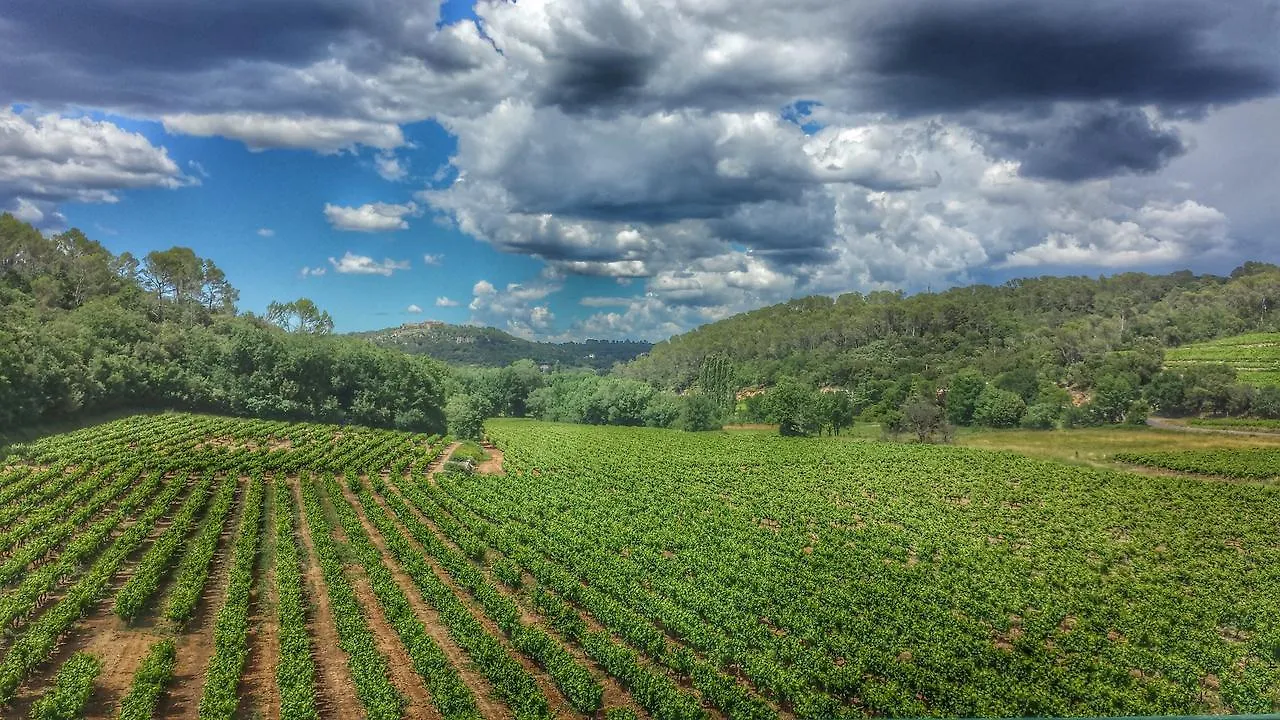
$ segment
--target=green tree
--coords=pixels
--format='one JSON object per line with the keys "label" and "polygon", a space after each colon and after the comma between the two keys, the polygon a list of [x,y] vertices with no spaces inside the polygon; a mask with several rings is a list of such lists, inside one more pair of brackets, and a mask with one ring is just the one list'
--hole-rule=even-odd
{"label": "green tree", "polygon": [[332,333],[334,323],[328,312],[320,310],[309,298],[301,298],[292,302],[282,303],[274,301],[268,305],[267,320],[280,327],[288,332],[319,335]]}
{"label": "green tree", "polygon": [[734,407],[736,390],[734,378],[734,370],[732,361],[726,354],[715,352],[704,357],[700,365],[698,385],[702,392],[715,403],[719,415],[723,417],[728,415]]}
{"label": "green tree", "polygon": [[173,247],[168,250],[150,252],[144,257],[142,273],[143,284],[163,299],[181,301],[193,298],[202,286],[202,262],[190,247]]}
{"label": "green tree", "polygon": [[1109,375],[1099,379],[1095,387],[1093,397],[1090,403],[1090,410],[1101,423],[1118,423],[1122,421],[1131,404],[1138,399],[1138,392],[1131,382],[1123,376],[1117,375]]}
{"label": "green tree", "polygon": [[917,396],[907,401],[900,409],[901,415],[900,425],[903,430],[914,435],[919,442],[924,443],[932,440],[937,433],[944,431],[946,422],[945,415],[942,409],[933,401],[925,397]]}
{"label": "green tree", "polygon": [[1027,408],[1024,400],[1016,393],[998,388],[993,386],[986,389],[979,397],[974,410],[973,419],[976,424],[996,428],[1007,428],[1016,427],[1020,423]]}
{"label": "green tree", "polygon": [[849,394],[844,389],[821,393],[820,402],[820,413],[822,424],[826,426],[833,435],[838,435],[841,430],[853,426],[855,415],[853,403]]}
{"label": "green tree", "polygon": [[796,380],[788,378],[781,381],[767,393],[765,403],[766,416],[769,422],[778,424],[780,433],[785,436],[806,436],[818,434],[821,426],[819,394],[815,389]]}
{"label": "green tree", "polygon": [[470,395],[461,394],[452,396],[446,404],[445,411],[446,421],[449,433],[456,438],[479,440],[482,434],[485,416],[474,399]]}
{"label": "green tree", "polygon": [[977,370],[968,369],[957,373],[952,379],[947,390],[946,401],[946,407],[947,419],[952,423],[958,425],[969,425],[973,423],[975,409],[979,399],[987,385],[985,378]]}
{"label": "green tree", "polygon": [[715,399],[700,393],[691,393],[684,398],[676,425],[679,429],[692,432],[719,429],[722,425],[720,417],[720,408]]}

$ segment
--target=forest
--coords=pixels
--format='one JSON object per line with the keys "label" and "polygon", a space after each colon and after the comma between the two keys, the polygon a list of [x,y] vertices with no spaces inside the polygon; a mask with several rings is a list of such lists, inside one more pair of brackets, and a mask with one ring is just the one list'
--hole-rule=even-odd
{"label": "forest", "polygon": [[6,213],[0,216],[0,431],[119,410],[182,408],[256,417],[346,422],[438,432],[444,431],[444,387],[448,371],[442,363],[357,340],[329,335],[333,321],[308,301],[274,304],[266,317],[236,313],[237,292],[213,260],[198,257],[188,248],[176,247],[137,258],[127,253],[116,256],[75,228],[49,237]]}
{"label": "forest", "polygon": [[[215,262],[180,246],[139,257],[115,255],[76,229],[48,236],[6,214],[0,217],[0,431],[123,409],[187,409],[265,418],[345,422],[475,437],[489,417],[533,417],[551,421],[706,430],[733,423],[775,423],[783,434],[838,433],[860,419],[920,440],[944,440],[959,426],[1050,428],[1146,421],[1147,415],[1280,418],[1280,387],[1241,381],[1234,366],[1213,362],[1164,365],[1165,349],[1227,336],[1280,330],[1274,308],[1280,300],[1280,267],[1248,262],[1227,276],[1129,273],[1108,277],[1044,277],[916,295],[894,292],[804,298],[728,318],[654,345],[649,353],[611,368],[571,367],[572,355],[599,345],[629,357],[645,345],[637,343],[527,344],[566,354],[555,367],[526,356],[502,367],[475,367],[411,352],[403,343],[334,335],[332,318],[308,299],[272,303],[264,315],[237,312],[238,293]],[[482,328],[465,328],[474,337],[488,337]]]}

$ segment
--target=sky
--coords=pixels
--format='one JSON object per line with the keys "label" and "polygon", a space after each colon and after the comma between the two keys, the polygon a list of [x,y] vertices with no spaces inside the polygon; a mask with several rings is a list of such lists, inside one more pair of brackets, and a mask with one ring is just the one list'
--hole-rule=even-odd
{"label": "sky", "polygon": [[0,208],[51,232],[75,225],[117,253],[187,246],[218,263],[241,293],[240,309],[262,313],[270,301],[309,297],[333,315],[338,331],[373,329],[429,319],[486,324],[533,339],[630,338],[659,340],[732,314],[806,295],[898,289],[914,292],[1027,276],[1179,270],[1225,273],[1246,260],[1280,262],[1280,2],[1273,0],[674,0],[91,0],[9,0],[0,7]]}

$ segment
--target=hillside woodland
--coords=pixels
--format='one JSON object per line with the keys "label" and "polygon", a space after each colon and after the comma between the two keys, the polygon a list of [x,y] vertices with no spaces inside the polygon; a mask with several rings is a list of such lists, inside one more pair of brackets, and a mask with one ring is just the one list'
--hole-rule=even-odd
{"label": "hillside woodland", "polygon": [[332,324],[308,302],[272,305],[274,319],[295,331],[290,333],[265,318],[235,312],[238,294],[215,263],[181,247],[152,252],[140,259],[129,254],[115,255],[76,229],[48,237],[6,213],[0,216],[0,430],[126,408],[183,408],[258,417],[348,422],[443,432],[444,381],[448,371],[437,362],[355,340],[325,335]]}
{"label": "hillside woodland", "polygon": [[579,342],[536,342],[517,337],[496,328],[433,322],[407,324],[396,328],[351,334],[383,346],[398,349],[412,354],[425,355],[449,364],[482,367],[503,367],[519,360],[530,360],[540,366],[545,365],[552,369],[582,368],[606,371],[617,363],[630,361],[650,350],[651,343],[627,340],[616,341],[589,339]]}
{"label": "hillside woodland", "polygon": [[[372,338],[332,336],[333,319],[306,299],[271,305],[265,317],[236,312],[237,292],[214,262],[180,246],[141,257],[113,254],[78,230],[47,236],[7,214],[0,217],[0,430],[123,408],[180,408],[271,418],[350,422],[389,427],[477,436],[488,417],[527,416],[564,422],[706,429],[728,422],[772,422],[786,434],[837,432],[860,419],[925,440],[947,436],[954,425],[1047,428],[1144,421],[1150,411],[1171,415],[1280,417],[1280,387],[1264,382],[1242,382],[1234,365],[1211,361],[1164,364],[1165,350],[1240,334],[1279,331],[1280,267],[1249,262],[1225,277],[1189,273],[1024,279],[915,295],[893,292],[803,298],[728,318],[653,346],[650,352],[607,371],[572,364],[633,356],[644,343],[530,343],[490,329],[439,326]],[[501,347],[486,364],[526,351],[530,354],[502,367],[446,367],[449,354],[430,358],[401,350],[422,350],[425,337],[440,345],[451,332],[454,346]]]}

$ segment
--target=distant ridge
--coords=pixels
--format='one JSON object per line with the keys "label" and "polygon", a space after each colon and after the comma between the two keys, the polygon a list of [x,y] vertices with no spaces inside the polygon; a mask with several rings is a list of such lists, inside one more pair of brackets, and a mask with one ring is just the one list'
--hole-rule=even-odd
{"label": "distant ridge", "polygon": [[525,340],[495,328],[453,324],[429,320],[376,331],[352,333],[354,337],[365,338],[381,346],[401,349],[411,354],[424,355],[451,364],[491,367],[500,367],[522,359],[530,359],[537,363],[562,368],[576,367],[606,370],[619,362],[628,362],[648,352],[652,345],[646,342],[634,341],[616,341],[589,339],[581,342],[554,343]]}

